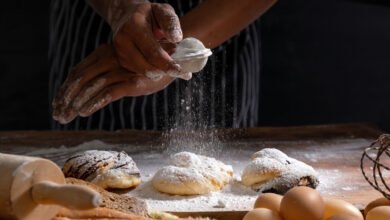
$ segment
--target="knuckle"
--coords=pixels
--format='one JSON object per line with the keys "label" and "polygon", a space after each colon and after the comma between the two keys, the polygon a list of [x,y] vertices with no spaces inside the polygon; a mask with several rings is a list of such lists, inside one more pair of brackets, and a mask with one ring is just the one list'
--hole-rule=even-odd
{"label": "knuckle", "polygon": [[162,3],[161,5],[160,3],[161,8],[168,11],[172,11],[171,12],[175,10],[173,8],[170,4],[166,3]]}

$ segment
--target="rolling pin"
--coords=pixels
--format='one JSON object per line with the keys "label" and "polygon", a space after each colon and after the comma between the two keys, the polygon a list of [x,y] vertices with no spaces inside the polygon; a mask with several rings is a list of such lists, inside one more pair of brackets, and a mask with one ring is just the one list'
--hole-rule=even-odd
{"label": "rolling pin", "polygon": [[52,161],[40,158],[5,154],[0,153],[0,219],[41,220],[50,220],[57,214],[61,206],[73,209],[87,209],[99,206],[102,200],[100,194],[95,191],[84,186],[70,185],[65,185],[65,178],[60,168]]}

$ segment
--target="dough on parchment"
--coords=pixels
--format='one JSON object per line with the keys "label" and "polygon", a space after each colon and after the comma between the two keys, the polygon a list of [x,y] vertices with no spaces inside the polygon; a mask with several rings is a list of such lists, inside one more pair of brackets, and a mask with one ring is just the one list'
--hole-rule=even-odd
{"label": "dough on parchment", "polygon": [[203,156],[188,152],[181,152],[172,156],[171,161],[171,165],[166,166],[157,171],[152,180],[153,187],[157,190],[164,193],[176,195],[198,195],[220,190],[231,180],[234,171],[230,165],[226,165],[220,161],[210,157]]}

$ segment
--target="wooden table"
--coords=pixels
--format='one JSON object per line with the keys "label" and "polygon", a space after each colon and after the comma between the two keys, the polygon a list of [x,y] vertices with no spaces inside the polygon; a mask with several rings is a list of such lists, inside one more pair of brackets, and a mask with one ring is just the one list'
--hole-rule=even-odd
{"label": "wooden table", "polygon": [[[381,195],[370,186],[363,177],[359,168],[361,155],[364,149],[383,132],[375,126],[364,124],[341,124],[337,125],[305,126],[301,127],[268,127],[241,129],[227,129],[213,130],[214,134],[229,148],[236,149],[241,148],[257,150],[266,147],[277,147],[289,155],[313,166],[322,177],[319,190],[323,196],[342,199],[351,202],[361,209],[370,201]],[[0,131],[0,152],[7,153],[24,154],[40,148],[57,148],[63,145],[69,147],[93,140],[100,140],[112,144],[125,144],[136,145],[137,148],[126,149],[126,151],[145,151],[162,148],[165,137],[161,132],[153,131],[122,130],[117,132],[96,131]],[[178,214],[185,216],[190,214],[203,215],[221,219],[241,219],[245,211],[234,212],[224,211],[225,212],[183,213]]]}

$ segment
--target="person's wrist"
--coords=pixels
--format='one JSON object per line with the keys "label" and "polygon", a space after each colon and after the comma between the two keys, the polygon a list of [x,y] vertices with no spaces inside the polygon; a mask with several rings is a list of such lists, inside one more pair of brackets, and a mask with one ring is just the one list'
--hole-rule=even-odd
{"label": "person's wrist", "polygon": [[137,5],[144,4],[150,2],[147,0],[113,0],[109,2],[109,3],[106,15],[106,20],[107,22],[110,26],[115,35],[123,24],[128,20],[131,13],[133,12]]}

